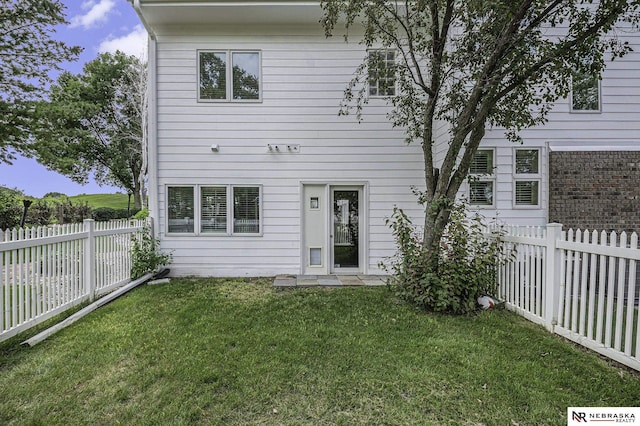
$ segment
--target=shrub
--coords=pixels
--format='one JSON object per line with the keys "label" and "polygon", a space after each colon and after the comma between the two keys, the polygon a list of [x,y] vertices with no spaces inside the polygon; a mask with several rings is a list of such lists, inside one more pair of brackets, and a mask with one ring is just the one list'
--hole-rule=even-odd
{"label": "shrub", "polygon": [[100,207],[93,210],[93,214],[92,215],[94,220],[99,221],[107,221],[112,220],[117,218],[117,214],[116,210],[110,207]]}
{"label": "shrub", "polygon": [[18,196],[18,192],[0,187],[0,230],[3,230],[19,226],[23,209],[22,204]]}
{"label": "shrub", "polygon": [[124,209],[117,209],[115,210],[114,219],[127,219],[135,215],[139,210],[140,209],[132,208],[130,210]]}
{"label": "shrub", "polygon": [[422,245],[422,234],[401,209],[394,208],[393,217],[386,222],[392,229],[398,248],[397,254],[381,267],[393,274],[389,281],[390,286],[397,296],[426,310],[445,313],[464,314],[475,309],[477,298],[482,295],[496,295],[496,269],[503,256],[503,245],[498,234],[488,238],[483,233],[484,228],[479,217],[469,218],[464,204],[454,206],[449,223],[441,241],[436,267],[430,267],[426,262],[427,254]]}
{"label": "shrub", "polygon": [[32,226],[40,226],[49,225],[55,218],[55,208],[53,204],[44,199],[37,199],[29,208],[27,214],[26,223]]}
{"label": "shrub", "polygon": [[65,198],[56,205],[58,223],[62,224],[67,223],[77,223],[82,221],[87,218],[92,218],[92,209],[87,202],[77,202],[75,205],[69,198]]}
{"label": "shrub", "polygon": [[133,215],[132,218],[133,219],[139,220],[140,219],[145,219],[149,217],[149,213],[148,209],[142,209]]}
{"label": "shrub", "polygon": [[163,266],[168,265],[171,261],[171,255],[160,251],[159,248],[159,240],[153,237],[150,226],[146,223],[142,230],[133,236],[133,245],[131,251],[132,256],[131,279],[136,279],[141,277],[148,272],[156,272]]}

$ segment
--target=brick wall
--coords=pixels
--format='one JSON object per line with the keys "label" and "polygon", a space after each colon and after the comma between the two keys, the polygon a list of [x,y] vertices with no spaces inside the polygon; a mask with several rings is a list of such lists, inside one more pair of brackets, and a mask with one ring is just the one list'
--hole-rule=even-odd
{"label": "brick wall", "polygon": [[549,221],[562,223],[566,229],[571,228],[640,232],[640,152],[630,151],[619,151],[615,152],[551,152],[549,160]]}

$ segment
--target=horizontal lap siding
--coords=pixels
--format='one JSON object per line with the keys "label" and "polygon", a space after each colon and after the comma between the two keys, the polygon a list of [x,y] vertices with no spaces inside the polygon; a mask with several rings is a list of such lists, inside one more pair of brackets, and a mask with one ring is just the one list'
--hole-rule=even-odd
{"label": "horizontal lap siding", "polygon": [[[196,35],[159,35],[157,44],[158,166],[159,223],[163,248],[173,251],[174,269],[178,274],[225,275],[269,275],[300,272],[300,181],[368,182],[368,226],[370,272],[374,272],[379,260],[394,253],[395,245],[385,221],[396,203],[421,220],[421,214],[410,186],[422,184],[423,168],[420,146],[406,146],[403,132],[392,128],[386,117],[388,110],[383,100],[372,100],[365,109],[364,122],[358,123],[354,115],[338,116],[339,106],[344,90],[364,55],[361,45],[346,45],[341,39],[328,40],[317,30],[264,28],[238,37],[218,36],[198,29]],[[262,216],[263,236],[182,236],[165,234],[166,185],[195,185],[261,184],[263,192]],[[262,103],[197,103],[196,53],[198,49],[260,49],[262,64]],[[268,152],[267,144],[295,144],[300,146],[300,153]],[[211,152],[211,144],[219,145],[219,152]]]}
{"label": "horizontal lap siding", "polygon": [[[490,218],[497,217],[500,222],[521,225],[544,225],[548,220],[549,185],[548,172],[549,163],[547,145],[556,141],[575,143],[577,152],[583,149],[584,144],[595,143],[604,146],[614,147],[618,143],[636,142],[640,147],[640,78],[638,72],[640,68],[640,38],[637,33],[627,33],[626,36],[635,50],[623,58],[608,63],[601,82],[601,112],[593,113],[571,113],[568,100],[559,100],[548,117],[548,122],[544,125],[522,131],[523,145],[510,143],[504,137],[504,132],[498,129],[488,130],[481,147],[496,148],[496,194],[497,200],[495,209],[480,209],[481,213]],[[541,168],[541,209],[513,208],[513,168],[514,148],[536,147],[542,149]],[[460,191],[466,195],[467,187],[466,183]]]}

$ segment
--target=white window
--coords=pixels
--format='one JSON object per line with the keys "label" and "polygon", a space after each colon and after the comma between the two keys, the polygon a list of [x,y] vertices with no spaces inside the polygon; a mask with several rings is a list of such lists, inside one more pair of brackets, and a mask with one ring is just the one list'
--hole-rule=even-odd
{"label": "white window", "polygon": [[201,218],[200,225],[201,233],[227,233],[227,188],[223,186],[218,187],[201,187]]}
{"label": "white window", "polygon": [[203,101],[213,101],[250,102],[261,101],[261,64],[259,51],[200,50],[198,54],[198,100]]}
{"label": "white window", "polygon": [[396,92],[395,59],[395,51],[390,49],[378,49],[368,51],[368,76],[369,96],[374,97],[379,97],[394,96]]}
{"label": "white window", "polygon": [[480,206],[491,207],[495,205],[495,186],[494,163],[494,149],[478,149],[474,155],[469,171],[469,204],[476,206]]}
{"label": "white window", "polygon": [[517,207],[540,207],[540,149],[514,149],[514,205]]}
{"label": "white window", "polygon": [[256,234],[260,232],[260,191],[258,187],[233,187],[233,233],[237,234],[241,233]]}
{"label": "white window", "polygon": [[571,105],[571,110],[574,112],[600,112],[600,81],[597,75],[586,73],[574,72],[572,78]]}
{"label": "white window", "polygon": [[168,187],[167,196],[167,206],[168,228],[168,233],[194,233],[194,214],[195,210],[194,197],[194,191],[193,187],[187,186],[176,186],[172,187]]}
{"label": "white window", "polygon": [[[208,185],[196,185],[192,186],[167,186],[167,203],[168,233],[185,233],[203,235],[259,235],[261,231],[261,186]],[[199,204],[195,203],[194,194],[197,190],[199,194]]]}

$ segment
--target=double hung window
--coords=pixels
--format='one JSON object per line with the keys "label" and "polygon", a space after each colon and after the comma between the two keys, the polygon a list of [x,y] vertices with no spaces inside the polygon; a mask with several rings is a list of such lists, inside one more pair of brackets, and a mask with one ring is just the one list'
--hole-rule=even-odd
{"label": "double hung window", "polygon": [[[199,185],[195,186],[167,186],[167,216],[168,220],[167,233],[185,233],[203,235],[256,235],[261,233],[261,187],[257,186],[222,185],[217,186]],[[197,198],[194,194],[199,194]]]}
{"label": "double hung window", "polygon": [[492,149],[478,149],[474,155],[469,171],[469,204],[479,206],[491,207],[495,205],[495,186],[494,163],[494,157],[495,151]]}
{"label": "double hung window", "polygon": [[514,205],[517,207],[539,207],[540,203],[540,149],[515,149],[514,170]]}
{"label": "double hung window", "polygon": [[370,97],[379,97],[394,96],[396,93],[396,75],[395,77],[396,68],[395,64],[396,58],[396,54],[395,50],[389,49],[377,49],[368,51],[368,92]]}
{"label": "double hung window", "polygon": [[259,51],[199,50],[198,55],[198,97],[199,101],[255,102],[261,100],[261,63]]}

